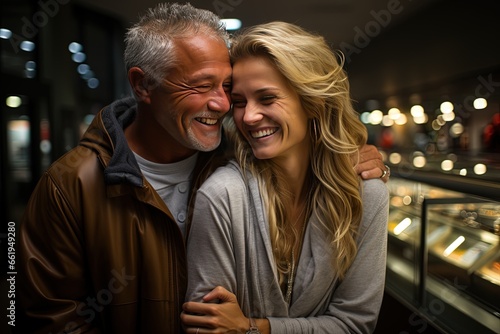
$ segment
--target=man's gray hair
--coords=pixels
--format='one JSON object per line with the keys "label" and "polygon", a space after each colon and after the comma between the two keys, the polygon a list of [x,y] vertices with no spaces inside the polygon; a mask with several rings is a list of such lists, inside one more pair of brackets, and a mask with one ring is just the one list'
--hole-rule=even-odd
{"label": "man's gray hair", "polygon": [[210,11],[196,8],[190,4],[168,3],[160,3],[156,7],[148,9],[138,22],[127,31],[125,39],[125,45],[124,60],[127,72],[131,67],[138,67],[142,69],[151,84],[159,84],[171,68],[175,67],[176,61],[175,46],[174,39],[185,38],[201,33],[219,39],[229,46],[229,36],[219,17]]}

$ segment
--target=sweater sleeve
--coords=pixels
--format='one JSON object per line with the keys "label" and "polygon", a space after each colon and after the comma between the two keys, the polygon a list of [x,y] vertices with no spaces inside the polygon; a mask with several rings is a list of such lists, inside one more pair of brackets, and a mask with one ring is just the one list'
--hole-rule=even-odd
{"label": "sweater sleeve", "polygon": [[317,314],[313,316],[298,318],[280,318],[270,317],[271,333],[275,334],[284,333],[290,334],[295,333],[322,333],[326,334],[347,333],[372,333],[375,328],[383,296],[385,280],[387,237],[387,227],[389,200],[388,188],[381,180],[368,180],[364,182],[363,200],[364,208],[362,222],[358,239],[358,251],[355,259],[342,282],[335,287],[328,306],[323,314]]}
{"label": "sweater sleeve", "polygon": [[225,173],[223,168],[216,171],[201,187],[197,192],[190,230],[187,241],[188,273],[188,283],[186,301],[201,301],[201,298],[217,286],[222,286],[232,293],[236,293],[237,287],[237,266],[235,255],[232,221],[240,221],[235,217],[245,204],[242,193],[245,188],[243,181],[231,173]]}
{"label": "sweater sleeve", "polygon": [[14,332],[24,333],[28,332],[33,333],[63,332],[77,330],[83,333],[100,333],[99,329],[95,328],[92,323],[87,320],[87,316],[80,308],[83,300],[89,293],[89,287],[85,281],[85,261],[81,243],[82,236],[75,214],[49,172],[41,178],[27,205],[19,230],[18,257],[18,279],[17,292],[19,304],[18,319]]}

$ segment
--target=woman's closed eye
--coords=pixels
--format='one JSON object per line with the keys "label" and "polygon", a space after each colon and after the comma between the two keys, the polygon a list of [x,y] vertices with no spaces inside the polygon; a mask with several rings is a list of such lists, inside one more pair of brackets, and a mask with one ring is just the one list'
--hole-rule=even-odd
{"label": "woman's closed eye", "polygon": [[223,88],[225,92],[230,92],[232,88],[232,84],[231,82],[227,82],[223,84]]}
{"label": "woman's closed eye", "polygon": [[267,95],[263,96],[259,99],[262,104],[270,104],[275,101],[277,97],[274,95]]}
{"label": "woman's closed eye", "polygon": [[246,100],[244,100],[232,98],[233,109],[234,108],[244,108],[246,105]]}

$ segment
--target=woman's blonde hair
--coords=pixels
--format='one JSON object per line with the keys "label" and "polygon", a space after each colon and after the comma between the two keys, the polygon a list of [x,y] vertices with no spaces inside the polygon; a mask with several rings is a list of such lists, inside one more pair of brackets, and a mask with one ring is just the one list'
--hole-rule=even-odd
{"label": "woman's blonde hair", "polygon": [[[309,128],[311,139],[310,175],[307,218],[311,214],[315,214],[327,234],[334,255],[332,262],[339,278],[343,278],[357,252],[356,235],[362,216],[362,203],[360,191],[360,180],[353,167],[353,157],[357,156],[359,147],[365,144],[367,136],[366,131],[351,103],[347,76],[342,67],[343,59],[339,62],[336,55],[321,36],[312,34],[295,25],[283,22],[273,22],[249,28],[234,38],[230,51],[232,64],[246,57],[261,56],[268,57],[299,95],[303,107],[310,119]],[[243,168],[257,177],[267,207],[272,245],[281,281],[288,272],[286,264],[294,246],[300,236],[299,231],[293,231],[287,211],[291,202],[284,176],[271,160],[259,160],[254,157],[250,146],[236,130],[231,117],[227,117],[228,138],[235,144],[235,157]]]}

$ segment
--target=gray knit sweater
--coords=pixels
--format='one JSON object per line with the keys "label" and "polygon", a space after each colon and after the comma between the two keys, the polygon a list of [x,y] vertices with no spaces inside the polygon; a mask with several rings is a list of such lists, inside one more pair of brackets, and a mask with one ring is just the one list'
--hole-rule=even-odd
{"label": "gray knit sweater", "polygon": [[358,239],[358,254],[342,282],[336,280],[331,264],[332,251],[328,247],[326,238],[313,214],[306,229],[295,281],[290,307],[286,304],[277,279],[277,272],[272,253],[267,220],[256,179],[252,178],[246,183],[236,162],[217,169],[198,191],[191,228],[188,239],[188,289],[186,300],[200,301],[203,296],[217,286],[221,285],[235,294],[246,317],[269,318],[272,333],[328,333],[372,333],[375,327],[383,295],[385,276],[388,206],[388,191],[386,185],[379,179],[363,181],[363,197],[364,211]]}

